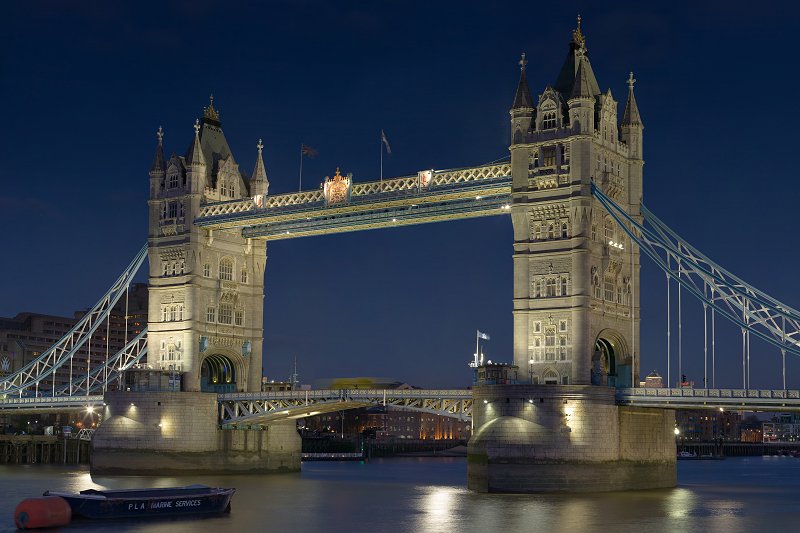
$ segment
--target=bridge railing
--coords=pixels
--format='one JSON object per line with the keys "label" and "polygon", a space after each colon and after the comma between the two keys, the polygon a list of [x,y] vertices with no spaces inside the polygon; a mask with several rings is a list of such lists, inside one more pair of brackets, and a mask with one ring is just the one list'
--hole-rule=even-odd
{"label": "bridge railing", "polygon": [[626,389],[618,389],[617,395],[624,395],[638,397],[681,398],[730,398],[753,399],[800,399],[800,390],[768,389],[704,389],[682,388],[628,388]]}

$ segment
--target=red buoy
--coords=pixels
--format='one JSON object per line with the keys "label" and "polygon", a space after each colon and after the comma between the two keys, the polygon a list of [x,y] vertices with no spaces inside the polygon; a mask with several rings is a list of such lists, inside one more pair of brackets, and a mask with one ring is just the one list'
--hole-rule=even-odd
{"label": "red buoy", "polygon": [[44,497],[30,498],[26,499],[19,503],[16,508],[14,514],[14,518],[16,526],[21,529],[26,529],[52,527],[62,526],[69,523],[72,515],[69,503],[63,498],[56,496],[42,496]]}

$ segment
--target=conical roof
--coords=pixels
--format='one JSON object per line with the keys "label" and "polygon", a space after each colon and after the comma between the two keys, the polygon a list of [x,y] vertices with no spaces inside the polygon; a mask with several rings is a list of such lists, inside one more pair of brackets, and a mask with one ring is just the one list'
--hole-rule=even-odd
{"label": "conical roof", "polygon": [[206,166],[206,161],[201,147],[199,134],[200,130],[200,123],[197,119],[194,126],[195,130],[195,137],[186,157],[187,164],[191,166],[197,166],[201,165]]}
{"label": "conical roof", "polygon": [[166,169],[166,165],[163,148],[163,130],[160,126],[157,133],[158,142],[153,162],[150,169],[150,173],[159,172],[164,172]]}
{"label": "conical roof", "polygon": [[634,84],[636,80],[633,77],[633,72],[631,72],[628,80],[629,90],[628,97],[621,124],[622,126],[636,125],[643,126],[634,94]]}
{"label": "conical roof", "polygon": [[582,65],[585,72],[586,80],[591,96],[597,97],[601,92],[589,60],[585,43],[585,37],[582,33],[580,27],[580,16],[578,19],[578,26],[572,33],[572,39],[569,45],[569,52],[554,84],[554,88],[560,92],[565,101],[571,97],[573,87],[578,76],[578,71]]}
{"label": "conical roof", "polygon": [[[591,69],[589,65],[588,60],[585,56],[581,55],[577,58],[578,62],[578,67],[570,94],[568,98],[590,98],[595,96],[589,75]],[[596,79],[594,83],[596,84]]]}
{"label": "conical roof", "polygon": [[528,108],[532,108],[534,107],[529,87],[526,76],[526,72],[525,68],[527,61],[524,52],[519,63],[521,67],[521,73],[512,109]]}

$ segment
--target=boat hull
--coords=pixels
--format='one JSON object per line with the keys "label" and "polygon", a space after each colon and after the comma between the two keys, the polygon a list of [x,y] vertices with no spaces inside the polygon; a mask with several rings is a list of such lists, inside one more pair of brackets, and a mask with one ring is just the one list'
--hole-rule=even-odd
{"label": "boat hull", "polygon": [[225,489],[221,488],[196,491],[181,489],[159,489],[135,491],[84,491],[78,495],[47,491],[44,495],[59,496],[68,502],[72,510],[73,517],[81,517],[89,519],[106,519],[158,517],[219,514],[230,511],[230,502],[235,489]]}

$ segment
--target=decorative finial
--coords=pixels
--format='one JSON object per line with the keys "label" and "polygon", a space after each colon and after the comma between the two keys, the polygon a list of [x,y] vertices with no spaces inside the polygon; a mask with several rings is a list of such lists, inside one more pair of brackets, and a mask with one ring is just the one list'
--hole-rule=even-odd
{"label": "decorative finial", "polygon": [[159,128],[157,132],[157,137],[159,146],[161,146],[163,142],[164,133],[162,128],[160,125]]}
{"label": "decorative finial", "polygon": [[629,78],[627,82],[630,90],[633,91],[634,83],[635,85],[636,80],[632,71],[631,71],[629,75]]}
{"label": "decorative finial", "polygon": [[585,52],[585,37],[582,33],[581,28],[581,17],[578,13],[577,20],[577,25],[576,29],[572,33],[573,38],[573,42],[580,52]]}
{"label": "decorative finial", "polygon": [[213,106],[213,101],[214,97],[212,92],[210,95],[210,106],[214,107]]}
{"label": "decorative finial", "polygon": [[521,68],[521,71],[524,71],[528,61],[526,59],[526,54],[524,51],[521,55],[521,60],[520,58],[519,64]]}
{"label": "decorative finial", "polygon": [[213,103],[214,97],[212,93],[209,98],[209,106],[204,108],[203,113],[204,119],[208,119],[219,122],[219,112],[214,107]]}
{"label": "decorative finial", "polygon": [[261,156],[263,147],[263,144],[262,139],[259,139],[257,146],[259,156]]}
{"label": "decorative finial", "polygon": [[196,131],[196,136],[199,136],[200,126],[199,118],[198,120],[197,118],[194,125],[195,133]]}

